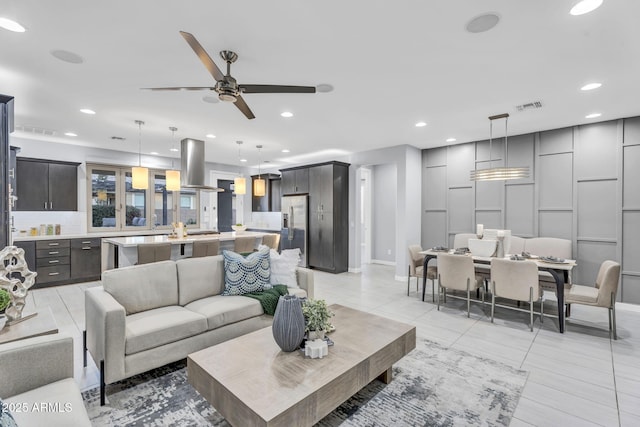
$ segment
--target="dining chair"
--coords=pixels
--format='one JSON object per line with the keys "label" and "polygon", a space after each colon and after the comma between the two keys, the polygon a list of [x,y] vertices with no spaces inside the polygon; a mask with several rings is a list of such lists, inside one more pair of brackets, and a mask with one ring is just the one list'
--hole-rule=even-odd
{"label": "dining chair", "polygon": [[255,236],[236,236],[234,243],[234,252],[242,254],[247,253],[253,252],[255,248],[256,240]]}
{"label": "dining chair", "polygon": [[[551,256],[563,259],[572,259],[572,244],[571,240],[558,238],[544,237],[525,239],[524,250],[532,255],[543,256]],[[555,293],[557,290],[555,279],[547,272],[539,272],[539,278],[540,284],[543,290],[553,291]],[[571,281],[569,275],[567,284],[565,284],[565,290],[569,288]]]}
{"label": "dining chair", "polygon": [[280,238],[280,234],[267,234],[262,236],[262,244],[268,246],[272,249],[278,251],[279,249]]}
{"label": "dining chair", "polygon": [[171,256],[171,243],[149,243],[147,244],[139,244],[137,247],[137,253],[138,257],[137,264],[144,264],[168,260],[170,260]]}
{"label": "dining chair", "polygon": [[453,247],[454,249],[463,248],[468,248],[469,244],[468,243],[469,239],[476,239],[477,235],[476,234],[468,233],[459,233],[454,236],[454,240]]}
{"label": "dining chair", "polygon": [[192,257],[199,257],[214,256],[219,254],[220,244],[220,240],[213,240],[211,241],[194,241],[192,249]]}
{"label": "dining chair", "polygon": [[571,304],[580,304],[598,307],[603,307],[608,309],[609,325],[610,336],[612,332],[614,340],[617,340],[617,336],[615,310],[616,295],[619,282],[620,271],[621,265],[615,261],[605,260],[600,267],[596,279],[595,286],[589,286],[572,284],[569,290],[565,290],[565,304],[567,308],[567,317],[570,316],[570,308]]}
{"label": "dining chair", "polygon": [[[440,309],[440,294],[442,293],[446,304],[447,289],[466,291],[466,298],[450,294],[449,297],[466,300],[467,304],[467,317],[470,317],[470,291],[483,287],[483,278],[476,275],[473,261],[471,256],[440,253],[437,257],[438,267],[438,289],[437,308]],[[484,304],[484,290],[482,294]]]}
{"label": "dining chair", "polygon": [[[424,249],[419,245],[409,245],[408,249],[409,253],[408,280],[407,278],[407,296],[409,295],[410,285],[410,281],[412,277],[416,277],[416,292],[418,292],[419,282],[423,277],[423,265],[425,256],[419,253]],[[437,278],[437,267],[433,266],[427,267],[427,279],[431,280],[432,286],[432,301],[435,301],[435,281]]]}
{"label": "dining chair", "polygon": [[[530,330],[533,331],[533,303],[541,299],[540,319],[543,321],[543,303],[541,298],[542,294],[538,277],[538,267],[534,262],[528,261],[519,261],[497,258],[491,259],[491,290],[492,294],[491,305],[491,322],[494,323],[495,301],[495,297],[500,297],[518,301],[529,302],[530,326]],[[513,307],[501,306],[503,307],[519,311],[527,311]]]}

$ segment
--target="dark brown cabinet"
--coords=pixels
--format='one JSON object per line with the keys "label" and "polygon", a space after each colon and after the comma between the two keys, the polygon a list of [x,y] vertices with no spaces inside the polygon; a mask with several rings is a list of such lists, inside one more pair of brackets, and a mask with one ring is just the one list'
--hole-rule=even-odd
{"label": "dark brown cabinet", "polygon": [[335,273],[348,271],[348,237],[349,233],[348,220],[349,174],[349,164],[338,162],[331,162],[325,164],[315,165],[308,168],[309,186],[309,239],[308,243],[309,265],[315,268]]}
{"label": "dark brown cabinet", "polygon": [[309,167],[303,167],[301,168],[297,168],[281,170],[282,175],[281,187],[282,195],[303,194],[309,192],[309,184],[310,180],[309,175]]}
{"label": "dark brown cabinet", "polygon": [[37,274],[36,281],[36,285],[41,285],[48,286],[57,282],[66,281],[70,280],[70,241],[66,239],[48,240],[36,241],[36,268]]}
{"label": "dark brown cabinet", "polygon": [[80,281],[99,280],[101,275],[101,238],[88,238],[86,239],[71,239],[71,256],[70,260],[71,270],[71,278],[75,281]]}
{"label": "dark brown cabinet", "polygon": [[18,198],[15,208],[16,211],[77,211],[77,169],[78,163],[60,162],[54,162],[45,160],[25,158],[18,158],[16,164],[16,182],[17,190],[16,194]]}

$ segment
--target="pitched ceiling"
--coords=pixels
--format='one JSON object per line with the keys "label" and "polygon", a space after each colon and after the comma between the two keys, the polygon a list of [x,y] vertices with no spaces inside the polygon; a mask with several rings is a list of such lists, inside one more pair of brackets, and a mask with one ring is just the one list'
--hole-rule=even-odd
{"label": "pitched ceiling", "polygon": [[[478,0],[436,1],[403,0],[394,2],[374,0],[308,2],[292,0],[214,2],[210,0],[171,1],[151,0],[92,2],[77,0],[9,0],[1,2],[0,15],[19,21],[28,31],[18,34],[0,29],[0,92],[15,97],[16,136],[138,152],[137,119],[147,122],[142,130],[143,152],[172,156],[170,126],[177,126],[176,140],[187,137],[207,140],[207,161],[237,164],[237,140],[244,140],[244,156],[257,163],[257,144],[265,145],[261,157],[280,165],[308,162],[360,151],[403,144],[424,148],[446,145],[446,138],[457,138],[456,143],[488,138],[488,115],[510,112],[509,131],[510,135],[591,122],[585,115],[595,112],[603,114],[595,121],[640,115],[639,88],[640,1],[630,0],[606,1],[597,11],[581,16],[568,15],[574,0]],[[333,92],[312,94],[244,94],[257,119],[247,120],[231,103],[207,103],[202,100],[215,92],[149,92],[139,88],[166,86],[213,86],[214,81],[178,31],[192,32],[222,70],[224,65],[217,52],[231,49],[240,56],[231,73],[241,83],[310,85],[331,84]],[[473,34],[464,29],[470,19],[488,12],[495,12],[501,20],[491,31]],[[83,64],[69,64],[53,57],[50,52],[57,49],[73,52],[85,59]],[[540,100],[543,108],[518,112],[515,106]],[[602,83],[602,87],[588,93],[579,88],[594,80]],[[78,112],[83,107],[97,111],[91,116]],[[292,111],[293,118],[280,117],[282,111]],[[414,127],[417,121],[426,121],[427,127]],[[112,136],[124,137],[125,141],[111,140]]]}

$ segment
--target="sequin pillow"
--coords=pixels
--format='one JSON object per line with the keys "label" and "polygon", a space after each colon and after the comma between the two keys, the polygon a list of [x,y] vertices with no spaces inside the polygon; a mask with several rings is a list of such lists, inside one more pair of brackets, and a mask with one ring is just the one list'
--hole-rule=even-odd
{"label": "sequin pillow", "polygon": [[225,281],[225,288],[221,295],[241,295],[252,292],[258,292],[271,287],[270,282],[270,259],[269,248],[266,247],[250,254],[246,257],[232,251],[223,250]]}

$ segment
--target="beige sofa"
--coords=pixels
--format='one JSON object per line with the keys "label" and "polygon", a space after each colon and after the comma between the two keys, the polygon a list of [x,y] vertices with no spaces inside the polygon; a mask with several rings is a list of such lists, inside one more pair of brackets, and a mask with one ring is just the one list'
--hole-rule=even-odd
{"label": "beige sofa", "polygon": [[6,409],[9,409],[18,426],[23,427],[35,426],[60,427],[91,426],[79,388],[73,377],[73,338],[67,334],[53,334],[28,339],[20,340],[0,345],[0,396]]}
{"label": "beige sofa", "polygon": [[[220,295],[224,289],[224,271],[223,256],[191,258],[140,265],[105,271],[102,276],[102,286],[85,290],[85,311],[86,321],[85,346],[100,369],[101,383],[101,405],[105,398],[105,385],[185,358],[188,354],[271,325],[273,316],[265,315],[259,301],[245,296],[226,296]],[[299,288],[289,288],[289,294],[313,297],[313,274],[311,270],[298,267],[296,274]]]}

